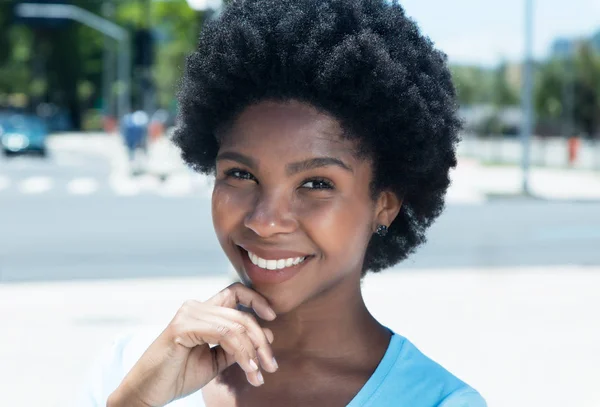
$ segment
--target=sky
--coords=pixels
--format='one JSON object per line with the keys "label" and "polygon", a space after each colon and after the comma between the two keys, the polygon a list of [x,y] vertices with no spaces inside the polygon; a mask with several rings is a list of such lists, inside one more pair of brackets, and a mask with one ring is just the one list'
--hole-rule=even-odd
{"label": "sky", "polygon": [[[524,51],[525,21],[525,0],[399,0],[408,15],[418,23],[423,33],[431,38],[439,49],[447,53],[451,62],[492,66],[502,60],[517,61],[521,59]],[[555,37],[588,36],[600,30],[600,0],[534,0],[534,53],[537,58],[545,57]]]}

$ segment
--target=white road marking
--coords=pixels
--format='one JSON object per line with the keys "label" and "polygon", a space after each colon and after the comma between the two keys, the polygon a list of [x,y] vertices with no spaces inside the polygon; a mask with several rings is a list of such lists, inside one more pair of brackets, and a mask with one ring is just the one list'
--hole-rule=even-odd
{"label": "white road marking", "polygon": [[210,199],[214,185],[213,177],[207,177],[196,174],[181,173],[172,175],[162,182],[159,178],[151,175],[131,176],[127,173],[122,172],[112,174],[107,180],[91,177],[83,177],[73,178],[67,182],[63,188],[62,182],[47,176],[35,176],[26,178],[20,181],[13,181],[8,176],[0,175],[0,191],[8,189],[14,184],[20,193],[31,195],[42,194],[56,187],[70,195],[83,196],[92,195],[98,192],[103,184],[107,184],[111,191],[118,196],[136,196],[143,193],[154,194],[164,197],[173,198],[181,198],[194,195]]}
{"label": "white road marking", "polygon": [[139,176],[136,180],[137,184],[138,184],[141,191],[149,191],[154,192],[159,190],[161,186],[160,180],[155,177],[151,175],[145,175]]}
{"label": "white road marking", "polygon": [[9,188],[11,184],[11,180],[7,177],[0,175],[0,191]]}
{"label": "white road marking", "polygon": [[195,173],[191,175],[191,181],[194,189],[201,191],[201,195],[205,197],[212,197],[212,193],[214,188],[215,178],[212,176],[208,176],[201,174],[197,174]]}
{"label": "white road marking", "polygon": [[21,182],[19,186],[20,191],[25,194],[40,194],[48,191],[53,188],[54,181],[49,177],[39,176],[37,177],[30,177]]}
{"label": "white road marking", "polygon": [[117,195],[122,196],[134,196],[139,194],[140,190],[139,185],[130,178],[126,176],[122,176],[117,174],[113,174],[109,179],[109,183],[112,189]]}
{"label": "white road marking", "polygon": [[77,195],[88,195],[92,194],[98,190],[98,183],[95,179],[91,178],[78,178],[70,181],[67,185],[67,190],[70,194]]}
{"label": "white road marking", "polygon": [[158,191],[159,195],[163,196],[172,197],[179,197],[188,195],[193,192],[193,186],[191,178],[188,176],[184,175],[182,176],[172,176],[168,178],[165,182],[164,186]]}
{"label": "white road marking", "polygon": [[486,198],[484,195],[472,190],[466,190],[452,189],[452,188],[448,190],[446,197],[446,203],[451,204],[465,204],[480,205],[486,203]]}

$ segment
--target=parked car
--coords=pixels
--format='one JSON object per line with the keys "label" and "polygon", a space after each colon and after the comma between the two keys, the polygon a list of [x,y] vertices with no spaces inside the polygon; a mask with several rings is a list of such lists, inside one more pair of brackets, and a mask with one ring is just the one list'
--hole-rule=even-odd
{"label": "parked car", "polygon": [[46,143],[48,134],[48,130],[44,121],[38,117],[33,115],[10,113],[12,114],[0,115],[0,144],[2,151],[6,156],[20,154],[31,153],[46,157],[47,151]]}

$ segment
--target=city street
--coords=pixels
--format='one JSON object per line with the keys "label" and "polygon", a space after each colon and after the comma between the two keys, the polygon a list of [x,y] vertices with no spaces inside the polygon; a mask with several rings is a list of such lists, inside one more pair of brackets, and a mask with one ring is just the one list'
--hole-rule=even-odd
{"label": "city street", "polygon": [[[205,299],[232,281],[228,264],[217,244],[210,218],[210,181],[162,158],[152,169],[171,169],[165,181],[151,175],[129,176],[117,139],[103,138],[84,140],[61,138],[52,143],[50,158],[20,157],[0,160],[0,320],[6,334],[0,336],[1,386],[4,401],[13,406],[45,405],[67,407],[74,391],[80,391],[84,375],[93,359],[118,334],[150,328],[150,339],[162,329],[185,298]],[[489,184],[493,192],[514,189],[516,178],[509,179],[503,172],[459,165],[448,199],[448,208],[431,230],[429,242],[400,266],[364,280],[364,296],[371,311],[391,328],[411,339],[426,353],[481,391],[491,406],[529,407],[534,405],[595,407],[600,399],[595,381],[600,356],[596,350],[599,336],[594,310],[598,307],[597,288],[600,266],[600,200],[593,199],[593,187],[576,188],[592,199],[549,200],[525,198],[509,194],[494,198],[482,193],[481,187]],[[568,180],[549,184],[553,190],[565,190],[574,183]],[[559,180],[540,173],[540,179]]]}
{"label": "city street", "polygon": [[[334,269],[318,269],[327,288],[306,297],[295,310],[279,306],[274,332],[274,355],[285,372],[303,373],[292,383],[277,372],[264,374],[266,404],[277,405],[279,398],[304,391],[307,372],[331,370],[349,378],[353,392],[369,373],[371,378],[350,405],[373,407],[382,399],[400,407],[473,405],[437,382],[441,370],[424,368],[424,359],[388,352],[374,373],[354,367],[343,355],[325,354],[306,334],[329,324],[320,334],[337,350],[349,347],[334,333],[350,329],[358,339],[370,337],[372,325],[363,317],[348,323],[361,300],[375,320],[414,344],[424,354],[481,394],[488,407],[600,407],[600,86],[600,52],[600,2],[584,1],[449,2],[344,0],[271,0],[11,1],[0,1],[0,407],[101,407],[151,343],[163,343],[188,300],[205,302],[239,279],[215,236],[210,207],[215,178],[197,173],[184,163],[174,136],[195,159],[215,149],[209,135],[252,158],[259,202],[249,203],[241,189],[233,201],[253,206],[257,216],[282,202],[272,181],[287,189],[284,173],[329,178],[329,171],[314,168],[335,163],[319,156],[347,154],[355,143],[374,161],[375,180],[386,182],[394,172],[405,171],[404,211],[423,212],[409,205],[444,183],[434,173],[456,146],[456,166],[450,172],[444,211],[426,233],[427,241],[396,266],[363,276],[352,299],[333,286],[347,277],[331,278]],[[341,157],[348,168],[344,180],[333,173],[334,191],[292,191],[303,202],[292,207],[324,225],[324,213],[343,220],[327,228],[341,231],[365,184],[363,167]],[[267,290],[257,289],[275,309],[289,288],[310,295],[315,269],[300,267],[263,277],[275,284]],[[227,394],[195,394],[192,403],[212,406],[224,396],[246,405],[248,392],[235,388]],[[297,247],[282,251],[246,248],[282,268],[283,258],[311,249]],[[378,383],[398,374],[411,379],[390,398]],[[311,397],[310,406],[339,399],[341,388],[334,383],[328,394]],[[344,239],[327,243],[351,254],[364,249]],[[269,145],[277,135],[287,138],[296,151]],[[212,319],[201,307],[186,313],[192,319]],[[289,387],[287,394],[269,394],[277,380]],[[305,231],[322,247],[324,235],[311,228]],[[353,191],[348,177],[355,177],[359,188]],[[368,357],[373,349],[354,349]]]}
{"label": "city street", "polygon": [[[209,187],[204,179],[189,172],[177,173],[163,182],[149,175],[133,177],[118,169],[108,156],[92,150],[72,151],[58,149],[46,160],[33,157],[19,157],[0,160],[0,282],[88,279],[221,275],[227,271],[227,262],[219,250],[210,219]],[[568,265],[600,265],[600,201],[576,202],[553,202],[520,198],[502,198],[478,202],[463,200],[451,191],[448,208],[431,230],[429,242],[398,269]]]}

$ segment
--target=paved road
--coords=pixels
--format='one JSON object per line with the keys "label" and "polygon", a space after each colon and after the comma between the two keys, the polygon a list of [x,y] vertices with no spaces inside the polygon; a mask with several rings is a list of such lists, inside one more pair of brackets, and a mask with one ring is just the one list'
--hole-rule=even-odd
{"label": "paved road", "polygon": [[[0,282],[48,280],[217,275],[228,271],[227,261],[221,253],[213,232],[206,190],[188,188],[184,194],[162,194],[164,186],[155,180],[123,180],[134,186],[135,193],[123,193],[108,181],[111,173],[110,163],[98,156],[58,153],[47,161],[26,158],[14,160],[0,160],[0,175],[4,180],[4,188],[0,188]],[[494,200],[481,205],[451,204],[431,230],[429,242],[404,264],[404,268],[442,268],[571,264],[600,266],[600,203],[550,203],[539,200]],[[135,189],[145,183],[146,187]]]}

